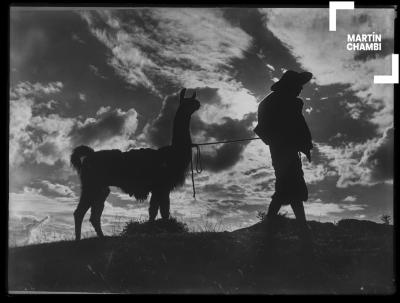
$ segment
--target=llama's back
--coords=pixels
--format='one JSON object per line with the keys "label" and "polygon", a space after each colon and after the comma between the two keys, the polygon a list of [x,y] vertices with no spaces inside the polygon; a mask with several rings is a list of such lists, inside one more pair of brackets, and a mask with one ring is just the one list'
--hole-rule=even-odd
{"label": "llama's back", "polygon": [[117,178],[120,173],[121,168],[122,152],[119,150],[101,150],[92,153],[85,158],[82,162],[82,168],[81,177],[83,186],[88,185],[99,185],[104,186],[115,185],[110,183]]}
{"label": "llama's back", "polygon": [[91,185],[95,184],[103,186],[116,186],[120,188],[125,192],[139,200],[145,200],[151,191],[158,188],[163,188],[166,190],[171,190],[175,187],[182,184],[184,180],[184,171],[175,164],[176,160],[176,155],[169,145],[158,150],[148,148],[132,149],[126,152],[122,152],[119,150],[103,150],[95,152],[84,159],[81,179],[83,184]]}
{"label": "llama's back", "polygon": [[119,186],[126,192],[131,195],[133,194],[137,200],[142,200],[146,199],[148,195],[160,182],[161,172],[163,168],[164,160],[161,153],[157,150],[146,148],[140,149],[132,149],[122,154],[122,162],[125,166],[122,168],[123,174],[123,179],[121,181]]}
{"label": "llama's back", "polygon": [[[131,176],[128,186],[130,190],[139,191],[145,190],[147,192],[142,195],[147,197],[148,193],[156,189],[161,189],[170,191],[174,188],[183,184],[185,177],[185,169],[180,165],[184,159],[170,146],[165,146],[157,150],[147,148],[145,149],[134,149],[122,154],[125,160],[123,162],[127,164],[127,167],[135,167],[134,171],[130,172]],[[130,180],[135,180],[135,182],[131,182]]]}

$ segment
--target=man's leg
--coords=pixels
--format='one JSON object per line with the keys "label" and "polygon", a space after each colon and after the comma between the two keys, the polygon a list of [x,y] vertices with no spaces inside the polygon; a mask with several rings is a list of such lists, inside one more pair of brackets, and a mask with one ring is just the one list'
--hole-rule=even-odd
{"label": "man's leg", "polygon": [[297,201],[290,204],[296,217],[297,222],[299,222],[299,224],[306,224],[306,218],[303,204],[301,201]]}
{"label": "man's leg", "polygon": [[282,197],[285,196],[285,175],[289,164],[287,163],[285,155],[286,155],[286,149],[279,148],[270,145],[269,147],[273,166],[276,179],[275,182],[275,191],[268,209],[267,216],[267,238],[271,239],[275,236],[277,229],[278,214],[281,207],[284,201],[282,201]]}
{"label": "man's leg", "polygon": [[274,198],[273,197],[268,209],[267,217],[275,217],[278,213],[281,207],[281,202],[277,200],[279,199]]}
{"label": "man's leg", "polygon": [[292,203],[291,202],[291,206],[295,215],[298,226],[299,226],[300,236],[304,244],[308,245],[312,245],[312,239],[311,232],[307,224],[304,208],[302,201],[297,201]]}
{"label": "man's leg", "polygon": [[282,204],[281,201],[275,198],[272,198],[272,200],[269,206],[267,214],[267,222],[266,226],[267,232],[267,239],[271,240],[275,235],[277,230],[277,216]]}

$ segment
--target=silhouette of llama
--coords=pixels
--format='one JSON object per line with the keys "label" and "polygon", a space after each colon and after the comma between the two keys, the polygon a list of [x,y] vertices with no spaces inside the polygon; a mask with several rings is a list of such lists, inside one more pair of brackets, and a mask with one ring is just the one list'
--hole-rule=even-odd
{"label": "silhouette of llama", "polygon": [[87,210],[91,208],[90,221],[99,237],[103,237],[101,226],[101,217],[104,207],[105,200],[110,192],[109,186],[115,186],[120,188],[131,196],[134,195],[137,200],[141,201],[146,200],[151,191],[151,196],[149,210],[149,221],[154,222],[159,210],[163,219],[169,218],[170,212],[170,201],[169,194],[174,188],[183,185],[192,155],[192,144],[190,132],[190,122],[192,114],[200,108],[200,103],[196,98],[196,91],[190,98],[185,98],[186,89],[184,88],[180,91],[179,105],[173,123],[172,144],[158,149],[143,148],[139,149],[132,149],[126,152],[118,150],[101,150],[96,152],[88,146],[80,146],[75,148],[71,156],[71,164],[78,172],[81,182],[81,194],[78,206],[74,213],[76,241],[80,239],[82,222]]}

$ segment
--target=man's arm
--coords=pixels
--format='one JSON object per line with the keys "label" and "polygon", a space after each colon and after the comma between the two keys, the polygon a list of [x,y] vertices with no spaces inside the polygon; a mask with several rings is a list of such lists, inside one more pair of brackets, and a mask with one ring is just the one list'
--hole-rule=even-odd
{"label": "man's arm", "polygon": [[262,101],[259,106],[258,111],[258,123],[255,129],[254,128],[255,133],[259,136],[266,145],[270,145],[269,139],[268,132],[267,134],[268,127],[268,123],[269,119],[268,114],[268,110],[266,105],[266,101]]}
{"label": "man's arm", "polygon": [[298,112],[298,119],[299,125],[298,125],[300,133],[301,142],[300,146],[300,150],[302,153],[306,155],[307,159],[311,162],[311,149],[313,149],[312,138],[310,130],[302,113],[303,103],[303,102],[299,97],[300,105],[301,103],[300,109]]}

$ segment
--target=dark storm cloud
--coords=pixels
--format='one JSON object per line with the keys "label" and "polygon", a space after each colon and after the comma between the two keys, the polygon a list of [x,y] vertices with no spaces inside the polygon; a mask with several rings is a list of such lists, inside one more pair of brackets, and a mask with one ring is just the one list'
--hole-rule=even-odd
{"label": "dark storm cloud", "polygon": [[[173,122],[179,103],[179,93],[175,93],[165,98],[162,105],[159,115],[148,125],[145,131],[148,140],[155,146],[159,147],[171,144]],[[192,92],[196,90],[197,98],[202,104],[220,104],[221,98],[218,94],[218,88],[203,87],[201,88],[187,89],[187,96],[191,96]],[[200,129],[204,128],[204,123],[195,114],[192,118],[191,129],[193,133],[197,133]]]}
{"label": "dark storm cloud", "polygon": [[70,134],[72,143],[76,146],[82,144],[88,144],[92,143],[96,141],[102,141],[123,134],[125,128],[125,124],[130,114],[136,115],[135,111],[125,113],[119,110],[107,111],[110,109],[105,109],[105,112],[98,115],[98,119],[88,120],[82,125],[76,125]]}
{"label": "dark storm cloud", "polygon": [[235,139],[241,139],[250,137],[253,135],[253,131],[249,129],[256,117],[256,113],[251,113],[244,116],[242,120],[235,119],[228,117],[223,118],[224,123],[218,124],[214,123],[205,125],[205,130],[208,136],[213,137],[218,140]]}
{"label": "dark storm cloud", "polygon": [[[221,124],[213,124],[205,125],[205,131],[206,137],[212,137],[219,141],[240,139],[253,137],[254,135],[253,131],[250,127],[255,119],[256,113],[246,114],[242,120],[234,119],[227,117],[224,118],[224,122]],[[203,167],[212,171],[217,172],[231,167],[237,163],[241,158],[242,152],[250,141],[245,141],[243,142],[227,143],[216,149],[215,154],[214,155],[206,154],[202,156]]]}
{"label": "dark storm cloud", "polygon": [[[277,39],[269,29],[264,26],[265,19],[268,16],[264,16],[256,9],[244,9],[228,9],[224,10],[224,17],[233,24],[239,24],[242,29],[254,39],[251,48],[245,54],[245,60],[233,59],[232,62],[235,72],[236,79],[242,82],[245,87],[259,95],[264,95],[273,83],[272,78],[281,76],[280,71],[281,68],[301,70],[301,66],[290,53],[288,49]],[[272,64],[277,72],[270,72],[266,67],[267,63]]]}
{"label": "dark storm cloud", "polygon": [[203,155],[202,158],[203,167],[212,171],[217,172],[231,167],[235,164],[241,159],[241,155],[247,143],[236,143],[234,144],[225,144],[221,147],[217,149],[215,155]]}
{"label": "dark storm cloud", "polygon": [[150,143],[157,147],[160,147],[171,144],[172,132],[173,122],[179,103],[179,97],[178,93],[171,95],[166,97],[163,102],[159,115],[148,125],[146,126],[145,131],[146,136]]}
{"label": "dark storm cloud", "polygon": [[312,162],[316,165],[321,164],[326,165],[326,164],[329,160],[326,156],[319,148],[315,143],[312,150]]}
{"label": "dark storm cloud", "polygon": [[[342,85],[331,85],[322,87],[317,91],[311,92],[311,90],[306,90],[302,96],[310,98],[310,101],[305,100],[304,111],[308,106],[312,106],[312,110],[310,114],[304,113],[305,118],[310,128],[314,140],[318,142],[328,142],[334,146],[342,144],[345,142],[364,142],[369,139],[375,137],[377,126],[370,121],[374,111],[351,93],[346,91],[346,86]],[[325,95],[328,99],[321,100]]]}

